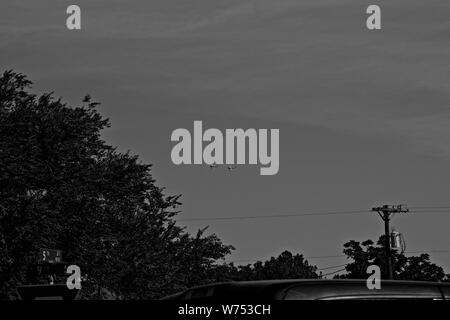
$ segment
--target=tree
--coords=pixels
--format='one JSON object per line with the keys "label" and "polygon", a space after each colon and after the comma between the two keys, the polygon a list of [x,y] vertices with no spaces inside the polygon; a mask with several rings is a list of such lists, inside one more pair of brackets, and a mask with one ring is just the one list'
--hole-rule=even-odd
{"label": "tree", "polygon": [[277,257],[272,257],[268,260],[264,262],[258,261],[251,265],[239,266],[235,272],[234,278],[237,280],[259,280],[282,279],[305,279],[318,278],[317,267],[310,265],[308,261],[300,254],[293,255],[290,251],[284,251]]}
{"label": "tree", "polygon": [[15,288],[17,284],[34,283],[37,279],[34,270],[36,263],[36,254],[40,248],[58,248],[64,250],[64,260],[80,266],[84,280],[82,291],[84,298],[101,298],[102,293],[107,292],[113,297],[131,299],[154,298],[171,293],[190,285],[208,282],[209,271],[216,267],[216,261],[230,253],[233,247],[225,245],[214,235],[204,236],[204,229],[194,237],[186,233],[183,228],[176,225],[174,218],[178,213],[180,195],[164,195],[164,189],[156,185],[151,173],[151,165],[141,163],[137,156],[119,152],[100,138],[101,130],[110,125],[108,119],[104,119],[97,110],[97,103],[86,96],[81,107],[69,107],[59,99],[54,99],[51,93],[38,96],[29,92],[31,83],[24,75],[7,70],[0,78],[0,298],[15,298]]}
{"label": "tree", "polygon": [[[354,261],[346,266],[347,274],[338,277],[342,278],[363,279],[368,277],[366,270],[369,265],[377,265],[381,268],[382,278],[387,278],[387,273],[385,253],[385,236],[382,235],[375,246],[373,240],[367,240],[362,243],[352,240],[344,244],[344,254]],[[394,249],[391,256],[392,260],[394,279],[403,280],[443,281],[446,276],[442,267],[438,266],[430,261],[429,255],[424,253],[417,256],[412,256],[408,257]]]}

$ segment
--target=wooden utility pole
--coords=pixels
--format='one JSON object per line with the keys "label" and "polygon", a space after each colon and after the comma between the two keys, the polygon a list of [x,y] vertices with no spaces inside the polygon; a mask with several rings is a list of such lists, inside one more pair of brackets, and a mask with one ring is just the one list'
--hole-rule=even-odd
{"label": "wooden utility pole", "polygon": [[382,205],[384,206],[372,208],[372,211],[377,212],[380,216],[384,222],[385,230],[385,248],[386,260],[388,279],[394,279],[392,264],[391,253],[391,244],[389,226],[389,222],[392,217],[397,213],[406,213],[410,210],[402,205]]}

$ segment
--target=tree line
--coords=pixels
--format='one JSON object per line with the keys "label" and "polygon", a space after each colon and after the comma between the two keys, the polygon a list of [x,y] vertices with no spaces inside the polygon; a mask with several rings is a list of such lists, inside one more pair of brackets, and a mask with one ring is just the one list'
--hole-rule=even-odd
{"label": "tree line", "polygon": [[[58,248],[64,251],[64,260],[78,265],[83,270],[82,299],[155,299],[197,285],[220,281],[301,278],[321,278],[320,272],[301,255],[286,251],[266,261],[240,266],[224,261],[234,248],[224,243],[214,234],[206,235],[205,228],[192,235],[176,223],[176,217],[180,212],[180,195],[168,195],[163,187],[158,186],[152,175],[152,166],[141,162],[135,154],[121,152],[101,139],[101,131],[110,126],[109,120],[102,117],[97,108],[98,104],[87,95],[78,106],[70,106],[48,93],[37,95],[31,92],[32,83],[25,75],[9,70],[0,76],[0,299],[17,299],[16,285],[39,282],[39,275],[36,271],[36,254],[42,248]],[[344,252],[351,261],[346,268],[347,273],[338,277],[357,278],[366,277],[365,268],[372,263],[384,264],[382,242],[374,243],[369,240],[361,243],[352,240],[344,245]],[[437,280],[447,279],[442,268],[432,263],[427,254],[409,257],[393,252],[395,274],[398,279]]]}

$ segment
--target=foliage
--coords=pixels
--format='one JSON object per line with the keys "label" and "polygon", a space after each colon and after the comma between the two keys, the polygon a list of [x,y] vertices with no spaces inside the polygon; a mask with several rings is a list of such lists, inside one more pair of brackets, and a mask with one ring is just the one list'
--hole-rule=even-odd
{"label": "foliage", "polygon": [[[376,244],[371,240],[367,240],[362,243],[352,240],[344,244],[344,252],[353,262],[349,263],[346,267],[347,274],[339,277],[342,278],[363,279],[368,277],[366,270],[369,265],[377,265],[381,268],[382,278],[387,278],[387,268],[385,252],[385,236],[381,236]],[[412,280],[435,281],[440,281],[445,280],[445,274],[443,268],[431,262],[429,255],[425,253],[418,256],[411,256],[407,257],[396,250],[392,250],[391,256],[394,276],[394,279],[401,280]]]}
{"label": "foliage", "polygon": [[265,261],[258,261],[252,264],[236,266],[232,263],[227,265],[222,265],[216,269],[216,277],[217,281],[247,281],[260,280],[283,279],[305,279],[318,278],[317,267],[310,265],[308,261],[300,254],[293,255],[290,251],[284,251],[277,257],[272,257]]}
{"label": "foliage", "polygon": [[16,298],[15,285],[36,282],[36,276],[32,271],[36,265],[36,255],[40,248],[58,248],[64,250],[64,260],[80,266],[84,280],[82,285],[84,298],[100,298],[104,291],[117,298],[137,299],[154,298],[170,293],[194,284],[211,281],[207,278],[216,261],[230,253],[233,247],[224,245],[215,235],[204,236],[204,229],[193,237],[175,224],[174,218],[178,211],[180,196],[164,195],[164,189],[156,185],[151,173],[151,165],[140,163],[137,156],[119,152],[100,138],[101,130],[109,126],[109,121],[101,116],[97,109],[98,104],[86,95],[82,106],[71,107],[47,94],[37,96],[29,92],[31,82],[23,75],[7,70],[0,78],[0,298]]}
{"label": "foliage", "polygon": [[238,277],[239,280],[258,280],[281,279],[304,279],[317,278],[317,267],[310,265],[308,261],[300,254],[293,255],[290,251],[285,251],[275,258],[273,257],[264,262],[258,261],[252,265],[242,266],[239,268]]}

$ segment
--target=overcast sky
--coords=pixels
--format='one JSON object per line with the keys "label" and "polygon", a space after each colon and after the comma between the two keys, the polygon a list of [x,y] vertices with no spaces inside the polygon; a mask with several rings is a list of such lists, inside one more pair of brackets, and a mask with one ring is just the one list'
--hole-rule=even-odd
{"label": "overcast sky", "polygon": [[[102,103],[101,113],[111,119],[112,127],[103,133],[109,143],[139,155],[144,162],[154,164],[153,172],[159,185],[167,187],[167,193],[183,193],[182,218],[285,214],[369,209],[376,205],[402,203],[411,206],[450,206],[450,19],[450,2],[433,0],[376,1],[382,8],[382,31],[370,31],[365,28],[366,8],[372,1],[348,0],[242,0],[76,1],[82,11],[82,31],[68,31],[65,26],[66,10],[71,1],[2,1],[0,5],[0,67],[26,73],[35,83],[35,92],[52,91],[70,104],[78,104],[87,92]],[[192,231],[206,225],[225,242],[236,247],[232,260],[247,260],[270,257],[286,249],[310,256],[339,255],[346,240],[376,239],[383,231],[382,221],[375,212],[357,215],[315,216],[250,220],[179,222]],[[170,162],[171,134],[176,127],[192,130],[193,120],[202,120],[204,128],[280,128],[280,172],[274,176],[259,176],[259,166],[241,166],[232,171],[201,166],[175,166]],[[412,213],[393,218],[393,226],[405,236],[408,251],[450,250],[450,214]],[[345,257],[309,259],[321,268],[345,263]],[[431,253],[432,261],[445,266],[450,273],[450,252]]]}

